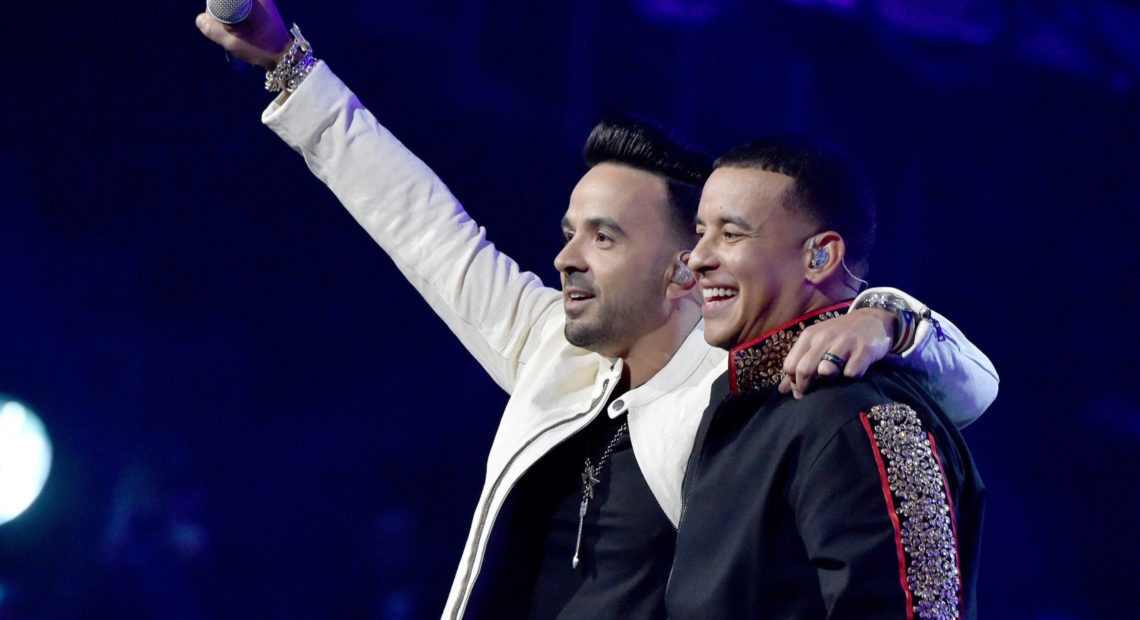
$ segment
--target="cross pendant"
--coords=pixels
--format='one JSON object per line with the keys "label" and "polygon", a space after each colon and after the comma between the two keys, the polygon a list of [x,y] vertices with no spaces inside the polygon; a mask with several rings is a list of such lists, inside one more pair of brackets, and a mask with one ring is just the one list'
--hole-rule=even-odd
{"label": "cross pendant", "polygon": [[594,465],[587,458],[582,475],[583,487],[583,499],[587,498],[592,499],[594,487],[599,483],[599,479],[596,477],[597,471]]}
{"label": "cross pendant", "polygon": [[587,458],[582,475],[583,486],[582,489],[582,499],[579,511],[579,525],[577,535],[574,555],[572,559],[572,568],[577,569],[580,559],[580,548],[584,523],[584,519],[587,513],[589,500],[593,498],[593,490],[600,480],[596,476],[596,470],[592,463]]}

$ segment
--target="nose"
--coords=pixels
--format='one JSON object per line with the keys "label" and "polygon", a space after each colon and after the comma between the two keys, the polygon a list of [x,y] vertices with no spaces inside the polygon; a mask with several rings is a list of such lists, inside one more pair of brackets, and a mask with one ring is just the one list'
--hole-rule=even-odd
{"label": "nose", "polygon": [[715,258],[713,253],[707,236],[702,236],[690,253],[688,257],[687,264],[691,271],[695,273],[703,273],[715,268]]}
{"label": "nose", "polygon": [[576,240],[572,239],[564,245],[562,249],[556,256],[554,260],[554,266],[560,273],[565,274],[572,272],[585,270],[585,266],[580,253],[577,248]]}

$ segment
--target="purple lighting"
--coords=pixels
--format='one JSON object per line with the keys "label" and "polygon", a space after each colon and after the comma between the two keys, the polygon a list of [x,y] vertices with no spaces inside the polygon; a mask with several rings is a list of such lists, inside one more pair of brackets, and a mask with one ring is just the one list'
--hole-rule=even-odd
{"label": "purple lighting", "polygon": [[723,13],[730,1],[726,0],[635,0],[634,3],[640,14],[648,21],[659,23],[674,23],[700,25],[710,23]]}
{"label": "purple lighting", "polygon": [[955,40],[973,45],[986,46],[994,42],[1006,26],[1004,7],[999,4],[969,0],[958,0],[953,2],[880,0],[876,3],[879,14],[887,22],[905,32],[928,40]]}

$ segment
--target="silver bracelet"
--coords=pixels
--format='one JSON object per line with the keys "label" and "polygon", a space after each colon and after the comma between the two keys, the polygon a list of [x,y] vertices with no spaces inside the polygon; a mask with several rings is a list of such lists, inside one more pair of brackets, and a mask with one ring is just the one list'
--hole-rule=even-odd
{"label": "silver bracelet", "polygon": [[902,298],[889,293],[872,293],[859,301],[855,308],[876,308],[891,312],[894,316],[895,329],[889,353],[898,354],[910,347],[915,340],[917,323],[924,317],[917,316],[908,303]]}
{"label": "silver bracelet", "polygon": [[266,71],[265,89],[270,92],[278,92],[285,91],[290,93],[295,91],[312,70],[317,62],[313,52],[312,47],[302,34],[298,26],[294,23],[289,32],[293,39],[292,45],[283,55],[281,59],[273,69]]}

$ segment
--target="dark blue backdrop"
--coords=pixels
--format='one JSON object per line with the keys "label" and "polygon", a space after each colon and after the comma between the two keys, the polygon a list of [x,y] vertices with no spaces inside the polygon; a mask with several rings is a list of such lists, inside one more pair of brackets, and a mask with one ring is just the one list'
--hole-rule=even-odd
{"label": "dark blue backdrop", "polygon": [[[25,4],[0,10],[0,389],[38,409],[54,439],[57,463],[43,495],[22,518],[0,527],[0,618],[433,617],[442,604],[481,482],[484,456],[505,399],[299,159],[257,121],[268,99],[257,71],[242,72],[194,29],[197,5],[129,2],[110,5]],[[984,617],[1061,620],[1134,617],[1140,609],[1136,500],[1140,419],[1136,408],[1135,245],[1140,129],[1140,9],[1125,2],[965,2],[887,1],[600,0],[532,6],[498,0],[435,0],[417,3],[346,1],[285,2],[284,15],[302,24],[319,52],[386,124],[441,175],[500,246],[552,284],[560,214],[583,167],[577,153],[591,125],[607,113],[631,111],[658,117],[714,152],[769,131],[808,130],[842,142],[864,160],[881,196],[881,226],[872,281],[908,289],[956,321],[999,367],[1003,388],[993,408],[965,433],[990,489],[980,595]]]}

